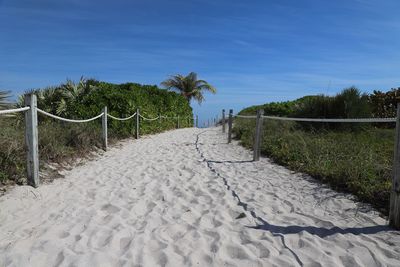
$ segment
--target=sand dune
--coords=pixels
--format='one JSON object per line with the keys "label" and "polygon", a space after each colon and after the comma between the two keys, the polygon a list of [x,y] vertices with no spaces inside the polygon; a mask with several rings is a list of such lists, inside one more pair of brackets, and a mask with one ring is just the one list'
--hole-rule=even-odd
{"label": "sand dune", "polygon": [[124,142],[122,147],[115,147],[94,160],[67,172],[65,178],[35,189],[28,187],[17,187],[0,198],[0,266],[303,266],[400,266],[400,233],[385,226],[386,222],[373,210],[352,200],[350,196],[332,191],[302,174],[294,173],[263,158],[258,162],[251,162],[252,154],[235,143],[228,145],[219,128],[205,129],[182,129]]}

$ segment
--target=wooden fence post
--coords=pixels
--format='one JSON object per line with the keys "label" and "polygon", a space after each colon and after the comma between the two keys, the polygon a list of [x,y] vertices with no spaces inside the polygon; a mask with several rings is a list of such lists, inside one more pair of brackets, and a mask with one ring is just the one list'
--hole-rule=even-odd
{"label": "wooden fence post", "polygon": [[177,127],[179,130],[180,126],[180,119],[178,114],[177,119]]}
{"label": "wooden fence post", "polygon": [[225,109],[223,109],[222,112],[222,132],[225,133]]}
{"label": "wooden fence post", "polygon": [[104,113],[102,117],[102,130],[103,148],[105,150],[107,150],[108,144],[108,140],[107,123],[107,108],[106,105],[103,109],[103,113]]}
{"label": "wooden fence post", "polygon": [[398,103],[397,106],[396,129],[395,138],[394,153],[392,187],[390,197],[389,225],[397,229],[400,229],[400,103]]}
{"label": "wooden fence post", "polygon": [[162,128],[162,119],[161,114],[158,114],[159,120],[159,125],[161,131]]}
{"label": "wooden fence post", "polygon": [[40,182],[39,177],[39,164],[38,141],[38,130],[37,107],[37,100],[36,95],[32,94],[26,94],[24,99],[25,105],[31,108],[25,112],[25,139],[27,150],[27,172],[28,184],[34,187],[38,187]]}
{"label": "wooden fence post", "polygon": [[198,115],[196,115],[196,128],[198,128]]}
{"label": "wooden fence post", "polygon": [[260,147],[262,136],[262,124],[263,120],[262,115],[264,114],[264,110],[258,110],[257,113],[256,124],[256,128],[254,141],[253,158],[254,161],[259,161],[260,155]]}
{"label": "wooden fence post", "polygon": [[232,137],[232,131],[233,115],[233,109],[230,109],[229,111],[228,126],[228,143],[231,143]]}
{"label": "wooden fence post", "polygon": [[139,129],[140,117],[140,113],[139,108],[137,108],[136,113],[136,139],[139,139]]}

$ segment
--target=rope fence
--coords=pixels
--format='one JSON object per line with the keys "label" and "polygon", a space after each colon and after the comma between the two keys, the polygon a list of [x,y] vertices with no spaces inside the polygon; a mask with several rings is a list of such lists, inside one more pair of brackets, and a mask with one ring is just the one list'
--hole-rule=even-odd
{"label": "rope fence", "polygon": [[107,114],[107,116],[115,120],[124,121],[134,118],[136,115],[136,111],[135,113],[128,117],[124,118],[118,118],[113,116],[109,114]]}
{"label": "rope fence", "polygon": [[225,119],[225,110],[222,110],[222,132],[225,133],[225,124],[228,123],[228,143],[231,143],[232,137],[232,124],[234,118],[252,119],[256,119],[256,127],[254,136],[253,151],[253,161],[259,161],[260,157],[260,150],[262,139],[262,131],[264,119],[286,121],[305,122],[328,123],[387,123],[394,122],[396,123],[394,151],[393,173],[392,188],[390,196],[390,201],[389,224],[395,228],[400,229],[400,102],[397,107],[397,116],[393,118],[298,118],[288,117],[268,116],[264,116],[264,110],[258,110],[256,115],[238,115],[240,114],[233,115],[232,109],[230,110],[228,120]]}
{"label": "rope fence", "polygon": [[[50,113],[38,108],[37,105],[37,97],[33,94],[27,94],[24,98],[25,107],[4,110],[0,110],[0,115],[4,115],[6,118],[8,113],[9,114],[21,112],[25,112],[25,136],[27,152],[27,172],[28,184],[34,187],[38,187],[40,182],[39,177],[39,165],[38,136],[38,113],[61,121],[73,123],[86,123],[102,118],[102,137],[104,150],[107,150],[108,142],[108,135],[107,118],[120,121],[127,121],[136,118],[136,138],[139,139],[140,123],[140,117],[145,121],[149,121],[151,122],[157,120],[166,119],[177,119],[177,128],[180,128],[180,120],[185,119],[190,119],[189,124],[193,117],[184,117],[174,116],[172,117],[160,115],[154,118],[149,118],[140,114],[139,109],[137,109],[135,113],[125,118],[121,118],[113,116],[107,112],[107,107],[104,107],[101,113],[91,118],[85,119],[74,119],[64,118]],[[198,118],[197,115],[195,125],[198,126]]]}
{"label": "rope fence", "polygon": [[[264,116],[263,114],[262,118],[264,119],[268,119],[286,121],[308,122],[318,122],[325,123],[323,122],[340,123],[369,123],[392,122],[396,122],[396,118],[342,118],[336,118],[332,119],[322,118],[302,118],[288,117],[268,116]],[[252,119],[256,119],[257,117],[258,116],[244,115],[234,115],[232,116],[237,118]]]}
{"label": "rope fence", "polygon": [[61,121],[69,122],[74,123],[84,123],[96,120],[97,119],[98,119],[104,115],[104,112],[92,118],[79,120],[75,119],[69,119],[58,116],[47,112],[38,108],[37,107],[37,111],[40,113],[52,118],[57,119]]}
{"label": "rope fence", "polygon": [[30,109],[30,107],[24,107],[20,108],[12,109],[4,110],[0,110],[0,115],[7,114],[22,112],[26,111]]}
{"label": "rope fence", "polygon": [[140,114],[139,115],[140,117],[146,121],[153,121],[159,119],[159,116],[154,118],[147,118],[143,116]]}
{"label": "rope fence", "polygon": [[336,119],[313,118],[293,118],[287,117],[267,116],[262,116],[263,120],[264,118],[268,119],[286,121],[308,122],[318,122],[325,123],[323,122],[338,123],[371,123],[390,122],[396,122],[396,118],[352,118],[344,119],[340,118]]}
{"label": "rope fence", "polygon": [[256,116],[252,116],[240,115],[233,115],[233,117],[242,118],[250,118],[251,119],[256,118]]}

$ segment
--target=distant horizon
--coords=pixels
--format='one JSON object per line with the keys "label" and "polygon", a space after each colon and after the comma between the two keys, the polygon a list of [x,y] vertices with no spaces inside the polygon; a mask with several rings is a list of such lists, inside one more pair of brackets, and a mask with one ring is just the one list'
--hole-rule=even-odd
{"label": "distant horizon", "polygon": [[320,94],[333,95],[348,87],[354,86],[367,93],[377,90],[387,91],[400,86],[399,68],[400,56],[400,19],[397,13],[400,8],[400,2],[395,0],[382,1],[372,0],[340,0],[331,2],[312,0],[254,1],[250,4],[239,1],[189,1],[177,0],[165,1],[155,0],[143,2],[122,0],[111,3],[105,0],[93,1],[63,0],[0,0],[0,23],[3,33],[0,37],[0,88],[18,95],[26,90],[45,87],[62,83],[68,78],[76,81],[82,76],[113,83],[133,82],[160,86],[160,82],[174,74],[186,74],[193,71],[218,89],[217,95],[206,94],[206,101],[200,106],[192,101],[192,107],[202,123],[220,114],[220,110],[233,108],[235,112],[248,106],[296,99],[303,96]]}

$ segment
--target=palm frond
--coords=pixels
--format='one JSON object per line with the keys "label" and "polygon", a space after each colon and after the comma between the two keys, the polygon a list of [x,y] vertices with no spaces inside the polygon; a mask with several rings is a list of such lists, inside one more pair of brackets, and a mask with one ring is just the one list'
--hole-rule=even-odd
{"label": "palm frond", "polygon": [[10,92],[8,91],[0,91],[0,109],[5,109],[9,107],[10,106],[10,102],[9,104],[8,99],[10,96]]}
{"label": "palm frond", "polygon": [[67,108],[67,104],[65,100],[66,99],[61,99],[57,107],[56,111],[57,115],[62,115],[65,111],[66,113]]}
{"label": "palm frond", "polygon": [[160,84],[168,90],[172,90],[179,93],[183,96],[189,101],[192,99],[194,99],[200,103],[202,103],[205,99],[202,93],[203,91],[207,91],[214,94],[218,91],[214,87],[204,80],[198,80],[196,72],[190,72],[187,76],[183,76],[179,74],[174,75]]}

